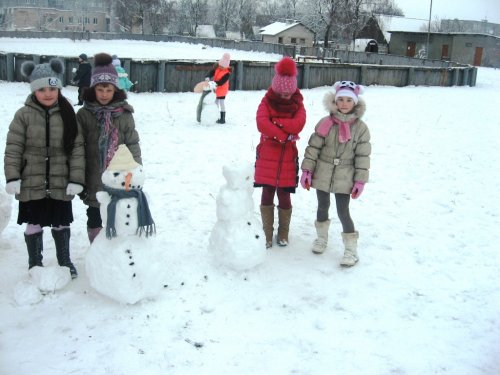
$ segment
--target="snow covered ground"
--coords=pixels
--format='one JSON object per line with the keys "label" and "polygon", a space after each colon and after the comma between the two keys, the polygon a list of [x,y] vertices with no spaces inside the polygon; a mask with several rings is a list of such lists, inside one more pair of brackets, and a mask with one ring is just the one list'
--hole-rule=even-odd
{"label": "snow covered ground", "polygon": [[[54,38],[44,39],[10,38],[0,38],[0,51],[66,57],[77,57],[83,52],[90,57],[97,53],[104,52],[117,55],[121,58],[130,58],[147,60],[170,59],[189,59],[217,61],[225,51],[224,49],[200,44],[192,44],[176,42],[149,42],[129,40],[110,40],[72,41],[68,39],[58,39]],[[269,54],[258,52],[251,52],[236,50],[230,50],[231,56],[233,60],[276,61],[282,56],[275,54]]]}
{"label": "snow covered ground", "polygon": [[[294,206],[289,247],[270,249],[263,264],[249,271],[235,272],[218,266],[208,254],[209,238],[217,220],[215,197],[225,181],[222,172],[223,165],[253,162],[259,136],[253,118],[264,91],[231,91],[226,99],[227,125],[214,124],[218,114],[211,95],[200,125],[195,120],[195,110],[199,96],[193,93],[129,93],[141,139],[146,180],[145,187],[157,227],[157,237],[144,245],[165,252],[166,284],[159,297],[132,305],[121,304],[91,289],[85,270],[85,255],[89,248],[85,229],[85,207],[78,199],[74,200],[75,221],[72,226],[72,256],[80,277],[35,304],[16,304],[14,291],[27,280],[27,255],[21,226],[16,225],[17,202],[12,204],[12,219],[0,236],[0,374],[52,375],[65,374],[172,374],[247,375],[416,374],[491,375],[500,373],[500,287],[499,226],[500,200],[495,196],[500,175],[500,122],[495,104],[500,102],[500,70],[479,68],[476,87],[368,87],[366,91],[367,111],[365,118],[371,130],[373,148],[371,178],[362,196],[350,205],[359,236],[360,263],[352,269],[340,269],[341,248],[340,225],[332,206],[329,250],[321,256],[309,252],[315,233],[316,195],[300,188],[291,200]],[[8,124],[29,93],[28,84],[0,82],[0,144],[4,144]],[[316,122],[325,114],[321,101],[329,87],[303,90],[308,120],[298,144],[301,156]],[[46,228],[44,260],[47,267],[56,265],[54,243]],[[62,92],[75,102],[77,89],[69,86]],[[257,188],[253,194],[257,216],[261,190]],[[68,49],[58,54],[75,55],[85,51]],[[130,57],[113,44],[112,53]]]}

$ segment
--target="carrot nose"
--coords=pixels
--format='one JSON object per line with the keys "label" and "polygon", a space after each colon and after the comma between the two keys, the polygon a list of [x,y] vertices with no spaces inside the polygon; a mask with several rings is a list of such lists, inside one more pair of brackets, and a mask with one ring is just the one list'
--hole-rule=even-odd
{"label": "carrot nose", "polygon": [[130,182],[132,178],[133,174],[129,172],[126,176],[125,179],[125,191],[129,191],[130,189]]}

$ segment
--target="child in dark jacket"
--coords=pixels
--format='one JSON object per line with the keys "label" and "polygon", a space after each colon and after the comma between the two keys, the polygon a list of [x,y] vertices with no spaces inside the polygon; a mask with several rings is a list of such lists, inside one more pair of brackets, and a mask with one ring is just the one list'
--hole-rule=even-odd
{"label": "child in dark jacket", "polygon": [[70,258],[70,224],[73,220],[72,199],[83,190],[85,178],[85,156],[82,136],[79,131],[73,107],[61,93],[64,68],[63,63],[57,59],[53,59],[48,63],[35,65],[32,61],[24,62],[21,67],[22,74],[29,79],[31,91],[23,107],[17,111],[9,127],[7,136],[4,160],[4,168],[6,180],[6,192],[14,195],[19,202],[18,224],[28,223],[24,234],[27,247],[29,269],[38,266],[43,266],[43,227],[49,226],[55,243],[58,264],[68,268],[72,278],[77,278],[77,271]]}
{"label": "child in dark jacket", "polygon": [[77,105],[83,105],[83,100],[82,96],[84,90],[90,86],[91,74],[92,67],[88,61],[88,58],[86,54],[83,53],[79,55],[79,64],[78,68],[73,70],[75,74],[73,80],[78,86],[78,101]]}
{"label": "child in dark jacket", "polygon": [[94,56],[94,68],[92,72],[90,87],[83,94],[84,105],[77,113],[77,118],[82,130],[85,143],[86,161],[86,191],[81,195],[87,207],[87,229],[89,240],[91,244],[102,228],[102,219],[100,213],[100,205],[96,198],[96,193],[103,190],[101,175],[106,169],[120,144],[125,144],[132,154],[137,163],[142,164],[141,150],[133,116],[133,107],[127,103],[125,91],[119,88],[118,82],[119,78],[116,70],[112,63],[112,57],[104,52]]}
{"label": "child in dark jacket", "polygon": [[290,193],[294,193],[298,183],[298,153],[296,142],[306,122],[306,113],[303,103],[303,98],[297,86],[297,69],[294,61],[286,56],[275,65],[275,74],[271,86],[266,93],[258,108],[256,117],[257,127],[261,134],[260,141],[256,151],[256,157],[254,183],[254,187],[263,187],[260,207],[267,248],[271,248],[273,243],[274,217],[274,195],[278,196],[278,213],[279,223],[276,241],[279,246],[288,246],[289,227],[292,213],[292,207]]}
{"label": "child in dark jacket", "polygon": [[349,210],[350,197],[355,199],[360,196],[369,177],[371,147],[368,127],[361,119],[366,109],[365,103],[359,95],[363,92],[363,87],[350,81],[341,81],[334,84],[335,92],[330,92],[325,95],[323,103],[329,115],[320,120],[309,140],[301,167],[302,171],[301,186],[308,190],[310,186],[316,189],[318,202],[316,226],[317,236],[312,249],[313,253],[320,254],[326,251],[330,221],[329,217],[330,193],[334,193],[337,207],[337,213],[343,227],[342,237],[344,245],[344,255],[340,263],[344,267],[354,266],[358,262],[357,243],[359,233],[355,229]]}

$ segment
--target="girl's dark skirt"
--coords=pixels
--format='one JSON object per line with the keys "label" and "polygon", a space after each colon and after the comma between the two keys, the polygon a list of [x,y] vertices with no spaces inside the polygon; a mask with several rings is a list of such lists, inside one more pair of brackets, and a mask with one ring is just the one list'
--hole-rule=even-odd
{"label": "girl's dark skirt", "polygon": [[48,227],[69,226],[72,221],[73,223],[72,202],[70,201],[55,200],[50,198],[43,198],[45,199],[23,202],[19,202],[19,211],[17,223],[20,225],[23,223],[33,224],[37,224],[43,227],[50,226]]}

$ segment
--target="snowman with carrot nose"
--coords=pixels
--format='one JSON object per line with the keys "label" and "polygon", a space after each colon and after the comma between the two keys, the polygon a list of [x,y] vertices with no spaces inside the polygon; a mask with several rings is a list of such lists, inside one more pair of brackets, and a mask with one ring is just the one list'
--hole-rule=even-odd
{"label": "snowman with carrot nose", "polygon": [[[142,166],[136,162],[126,145],[120,145],[101,177],[103,183],[104,191],[97,192],[96,197],[100,204],[100,211],[105,229],[98,234],[86,255],[86,270],[91,286],[102,294],[123,303],[133,304],[143,299],[155,297],[163,288],[165,276],[164,246],[149,242],[155,231],[155,226],[143,188],[145,177]],[[144,241],[149,241],[146,247]]]}
{"label": "snowman with carrot nose", "polygon": [[98,192],[96,195],[100,205],[101,216],[106,224],[105,232],[108,239],[124,236],[135,235],[141,236],[143,234],[147,237],[151,235],[155,232],[155,224],[151,216],[147,199],[142,189],[145,178],[142,165],[136,162],[126,145],[122,144],[118,148],[109,164],[107,168],[103,173],[101,178],[104,186],[104,191]]}

